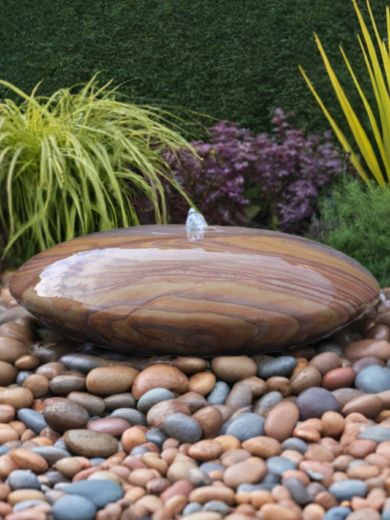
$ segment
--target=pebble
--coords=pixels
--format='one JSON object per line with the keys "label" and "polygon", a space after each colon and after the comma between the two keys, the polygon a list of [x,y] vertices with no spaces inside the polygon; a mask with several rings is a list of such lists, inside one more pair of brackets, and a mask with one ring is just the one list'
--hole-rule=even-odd
{"label": "pebble", "polygon": [[379,426],[374,426],[363,429],[359,436],[360,439],[366,439],[381,443],[386,441],[390,441],[390,428],[383,427]]}
{"label": "pebble", "polygon": [[191,376],[188,383],[190,392],[194,392],[198,394],[203,396],[207,396],[211,392],[215,385],[216,381],[216,376],[212,372],[208,371],[199,372]]}
{"label": "pebble", "polygon": [[87,423],[89,419],[89,415],[85,408],[73,401],[65,398],[55,398],[46,402],[43,412],[44,417],[48,425],[55,430],[62,433],[70,429],[76,429],[83,428]]}
{"label": "pebble", "polygon": [[41,433],[42,430],[48,426],[47,422],[42,414],[36,411],[29,408],[22,408],[17,411],[17,419],[22,422],[32,431],[37,434]]}
{"label": "pebble", "polygon": [[88,499],[82,496],[75,495],[73,496],[65,496],[56,501],[53,507],[52,512],[54,520],[75,520],[75,513],[77,510],[77,520],[94,520],[96,513],[96,506]]}
{"label": "pebble", "polygon": [[364,481],[360,480],[352,479],[348,479],[344,480],[341,480],[332,484],[329,488],[330,493],[339,501],[348,500],[355,496],[364,497],[367,492],[367,485]]}
{"label": "pebble", "polygon": [[364,392],[369,393],[379,393],[390,389],[390,368],[372,365],[367,367],[360,371],[356,377],[355,384],[356,388]]}
{"label": "pebble", "polygon": [[10,486],[11,490],[24,489],[32,489],[41,490],[41,485],[38,479],[34,473],[30,470],[13,470],[10,474],[6,483]]}
{"label": "pebble", "polygon": [[130,408],[117,408],[112,412],[111,417],[116,417],[121,418],[126,421],[131,425],[146,425],[146,419],[144,414],[138,410]]}
{"label": "pebble", "polygon": [[381,411],[383,407],[383,402],[379,396],[371,394],[365,394],[358,397],[347,402],[342,409],[342,414],[346,416],[352,413],[359,413],[363,415],[368,418],[375,418]]}
{"label": "pebble", "polygon": [[116,483],[110,480],[101,480],[96,479],[92,480],[80,480],[71,484],[66,484],[60,489],[65,493],[71,495],[79,495],[91,501],[96,507],[98,509],[105,507],[109,503],[114,502],[122,498],[124,494],[122,487]]}
{"label": "pebble", "polygon": [[99,416],[104,413],[106,408],[106,404],[104,400],[100,397],[84,392],[73,391],[67,395],[67,399],[71,401],[76,403],[82,407],[88,412],[89,416]]}
{"label": "pebble", "polygon": [[168,435],[177,439],[183,443],[194,443],[200,440],[202,436],[202,429],[198,421],[191,417],[181,413],[174,413],[167,416],[162,422],[161,427]]}
{"label": "pebble", "polygon": [[18,370],[10,363],[4,361],[0,361],[0,385],[2,386],[6,386],[10,385],[15,382]]}
{"label": "pebble", "polygon": [[104,398],[106,409],[109,412],[119,408],[135,408],[135,400],[132,394],[128,392],[123,393],[115,394]]}
{"label": "pebble", "polygon": [[329,509],[328,510],[323,517],[323,520],[345,520],[351,512],[351,509],[347,507],[339,506],[337,507],[333,507]]}
{"label": "pebble", "polygon": [[140,398],[137,403],[137,409],[143,413],[147,413],[150,408],[159,402],[174,399],[176,398],[176,394],[165,388],[161,388],[157,387],[150,390],[144,393]]}
{"label": "pebble", "polygon": [[226,430],[226,435],[231,435],[237,438],[242,442],[253,437],[261,436],[264,432],[264,418],[254,413],[244,413],[231,420],[229,425]]}
{"label": "pebble", "polygon": [[49,387],[52,392],[57,395],[66,395],[72,391],[83,390],[85,387],[85,378],[81,375],[77,375],[63,374],[55,377],[49,382]]}
{"label": "pebble", "polygon": [[267,467],[269,472],[273,474],[278,476],[282,475],[285,471],[294,469],[298,466],[295,462],[286,457],[280,456],[274,456],[267,459]]}
{"label": "pebble", "polygon": [[29,408],[33,401],[33,395],[29,389],[18,387],[11,387],[9,388],[0,388],[0,404],[4,404],[12,406],[16,409],[25,408]]}
{"label": "pebble", "polygon": [[233,383],[241,380],[247,377],[255,376],[257,371],[256,363],[252,358],[245,356],[219,356],[212,359],[211,367],[216,376],[223,381],[230,383]]}
{"label": "pebble", "polygon": [[9,455],[12,460],[18,468],[30,470],[38,474],[42,473],[48,469],[48,465],[45,459],[41,456],[27,449],[23,448],[18,448],[10,451]]}
{"label": "pebble", "polygon": [[294,430],[299,418],[299,411],[296,405],[290,401],[283,401],[271,409],[266,418],[264,426],[264,430],[267,435],[281,442],[289,438]]}
{"label": "pebble", "polygon": [[156,364],[146,368],[138,374],[133,383],[132,392],[135,399],[139,399],[144,394],[153,388],[165,388],[175,393],[182,394],[188,391],[188,379],[185,374],[175,367],[162,364]]}
{"label": "pebble", "polygon": [[228,395],[230,391],[230,388],[228,384],[224,381],[217,381],[213,389],[210,393],[207,398],[208,404],[213,405],[224,404]]}
{"label": "pebble", "polygon": [[310,366],[313,366],[323,375],[332,370],[341,367],[342,363],[340,356],[334,352],[329,351],[327,352],[323,352],[314,356],[310,362]]}
{"label": "pebble", "polygon": [[386,341],[380,341],[373,339],[364,339],[357,341],[353,342],[346,346],[344,351],[344,355],[350,360],[355,360],[359,359],[363,357],[372,356],[382,360],[387,361],[390,357],[390,342]]}
{"label": "pebble", "polygon": [[308,388],[320,386],[322,381],[322,375],[320,371],[316,367],[312,366],[305,366],[291,377],[291,390],[294,394],[298,394],[304,390]]}
{"label": "pebble", "polygon": [[83,429],[75,429],[69,430],[64,434],[64,440],[67,447],[73,454],[89,457],[109,457],[118,451],[118,442],[112,435],[105,433],[95,432]]}
{"label": "pebble", "polygon": [[301,420],[305,420],[311,418],[319,418],[327,411],[334,411],[338,412],[341,408],[339,403],[333,395],[326,389],[319,387],[314,387],[304,391],[297,397],[296,404],[299,410]]}
{"label": "pebble", "polygon": [[292,356],[280,356],[273,358],[258,363],[257,374],[261,379],[267,379],[273,376],[284,376],[286,377],[290,376],[296,366],[296,359]]}
{"label": "pebble", "polygon": [[116,437],[121,436],[125,430],[126,430],[130,427],[130,423],[121,417],[117,417],[111,416],[112,417],[107,417],[95,419],[88,422],[87,427],[91,431],[108,433]]}
{"label": "pebble", "polygon": [[231,465],[225,470],[223,477],[223,481],[225,485],[235,488],[244,483],[255,483],[261,480],[267,472],[267,465],[260,459],[256,457],[249,457],[244,460]]}
{"label": "pebble", "polygon": [[266,416],[270,410],[274,408],[277,404],[283,401],[283,396],[280,392],[276,391],[272,391],[267,393],[263,396],[255,403],[254,407],[254,411],[259,415]]}
{"label": "pebble", "polygon": [[86,377],[86,386],[88,391],[92,394],[107,396],[107,395],[116,394],[128,391],[131,387],[138,374],[137,370],[133,368],[120,365],[105,367],[98,367],[91,370]]}

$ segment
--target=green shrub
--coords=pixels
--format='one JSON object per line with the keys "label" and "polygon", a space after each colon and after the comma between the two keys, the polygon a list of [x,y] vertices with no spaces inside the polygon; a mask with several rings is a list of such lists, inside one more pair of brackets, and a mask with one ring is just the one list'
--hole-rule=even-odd
{"label": "green shrub", "polygon": [[321,240],[325,243],[345,253],[358,261],[372,272],[382,286],[390,286],[390,187],[383,188],[371,182],[367,185],[358,179],[343,178],[336,186],[331,196],[321,202],[320,218]]}
{"label": "green shrub", "polygon": [[[96,71],[102,72],[102,79],[114,78],[133,101],[178,105],[209,114],[219,120],[228,120],[253,130],[268,130],[270,113],[278,106],[298,114],[297,123],[317,132],[327,127],[320,110],[315,107],[310,93],[296,68],[299,61],[309,76],[316,79],[316,86],[321,94],[328,95],[332,90],[319,58],[313,51],[313,31],[318,31],[332,61],[338,54],[338,43],[342,42],[353,63],[360,54],[355,35],[359,27],[351,12],[350,0],[54,0],[1,0],[0,36],[1,76],[29,92],[37,82],[43,80],[42,93],[49,94],[62,86],[88,80]],[[372,8],[379,21],[387,0],[372,0]],[[340,80],[348,80],[349,73],[340,66]],[[357,61],[357,74],[365,68],[364,61]],[[332,101],[329,108],[338,110],[337,101]]]}
{"label": "green shrub", "polygon": [[166,222],[166,203],[162,180],[168,180],[176,185],[163,156],[165,152],[192,148],[178,132],[165,124],[166,113],[150,107],[144,107],[119,101],[117,92],[107,84],[100,88],[94,78],[79,90],[65,89],[58,90],[49,98],[36,96],[36,90],[30,95],[1,80],[0,84],[9,88],[22,99],[20,105],[9,99],[0,103],[0,233],[8,239],[3,254],[13,261],[24,260],[39,251],[65,240],[94,231],[138,224],[135,200],[141,195],[150,201],[157,222]]}

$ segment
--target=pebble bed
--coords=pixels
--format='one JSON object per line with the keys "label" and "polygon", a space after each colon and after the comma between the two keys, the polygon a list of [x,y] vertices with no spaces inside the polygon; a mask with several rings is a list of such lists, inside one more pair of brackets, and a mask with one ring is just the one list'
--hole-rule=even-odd
{"label": "pebble bed", "polygon": [[14,302],[7,288],[8,273],[4,273],[0,287],[0,519],[11,520],[165,520],[184,518],[188,520],[344,520],[390,520],[390,289],[384,289],[380,303],[370,315],[318,345],[293,349],[275,355],[241,356],[221,356],[208,360],[197,357],[134,358],[89,346],[73,345],[40,324]]}

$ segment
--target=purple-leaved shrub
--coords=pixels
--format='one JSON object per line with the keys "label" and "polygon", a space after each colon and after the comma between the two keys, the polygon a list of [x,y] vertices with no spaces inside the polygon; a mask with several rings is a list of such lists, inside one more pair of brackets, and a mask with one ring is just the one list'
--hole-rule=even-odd
{"label": "purple-leaved shrub", "polygon": [[[304,131],[291,126],[290,117],[278,108],[272,118],[272,132],[256,134],[233,123],[223,121],[208,129],[209,142],[192,142],[200,158],[195,157],[185,150],[176,157],[168,157],[172,172],[210,224],[233,225],[248,224],[250,220],[256,225],[296,233],[303,232],[316,209],[319,190],[345,169],[346,163],[332,143],[330,132],[306,135]],[[182,198],[167,186],[171,221],[181,223],[185,222],[188,206]]]}

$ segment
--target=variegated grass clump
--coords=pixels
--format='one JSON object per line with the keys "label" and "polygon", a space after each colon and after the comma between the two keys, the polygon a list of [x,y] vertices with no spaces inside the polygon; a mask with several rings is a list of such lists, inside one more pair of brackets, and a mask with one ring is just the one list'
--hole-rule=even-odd
{"label": "variegated grass clump", "polygon": [[[374,179],[381,187],[390,184],[390,7],[386,6],[386,13],[387,33],[386,40],[380,36],[373,14],[369,0],[366,2],[373,33],[372,37],[356,0],[352,0],[358,20],[362,35],[358,35],[358,41],[366,67],[372,90],[372,96],[368,95],[363,89],[343,48],[340,45],[340,52],[361,100],[368,122],[368,127],[364,126],[363,120],[354,109],[330,62],[319,37],[315,33],[315,39],[327,73],[357,147],[352,146],[336,121],[327,108],[302,67],[300,70],[310,89],[326,117],[345,152],[349,153],[352,164],[362,179],[368,183],[369,179]],[[374,102],[370,102],[371,96]]]}
{"label": "variegated grass clump", "polygon": [[167,122],[174,120],[170,114],[161,109],[118,101],[118,92],[108,83],[100,87],[94,78],[80,89],[60,89],[50,97],[37,96],[37,88],[29,95],[6,81],[0,82],[20,98],[20,104],[8,98],[0,102],[0,229],[7,239],[1,257],[7,256],[12,260],[25,260],[35,253],[62,241],[95,231],[138,224],[138,218],[134,203],[137,196],[146,196],[153,206],[156,222],[167,221],[166,203],[162,180],[168,180],[186,197],[170,173],[164,154],[186,149],[192,152],[192,148],[180,134],[177,126]]}

